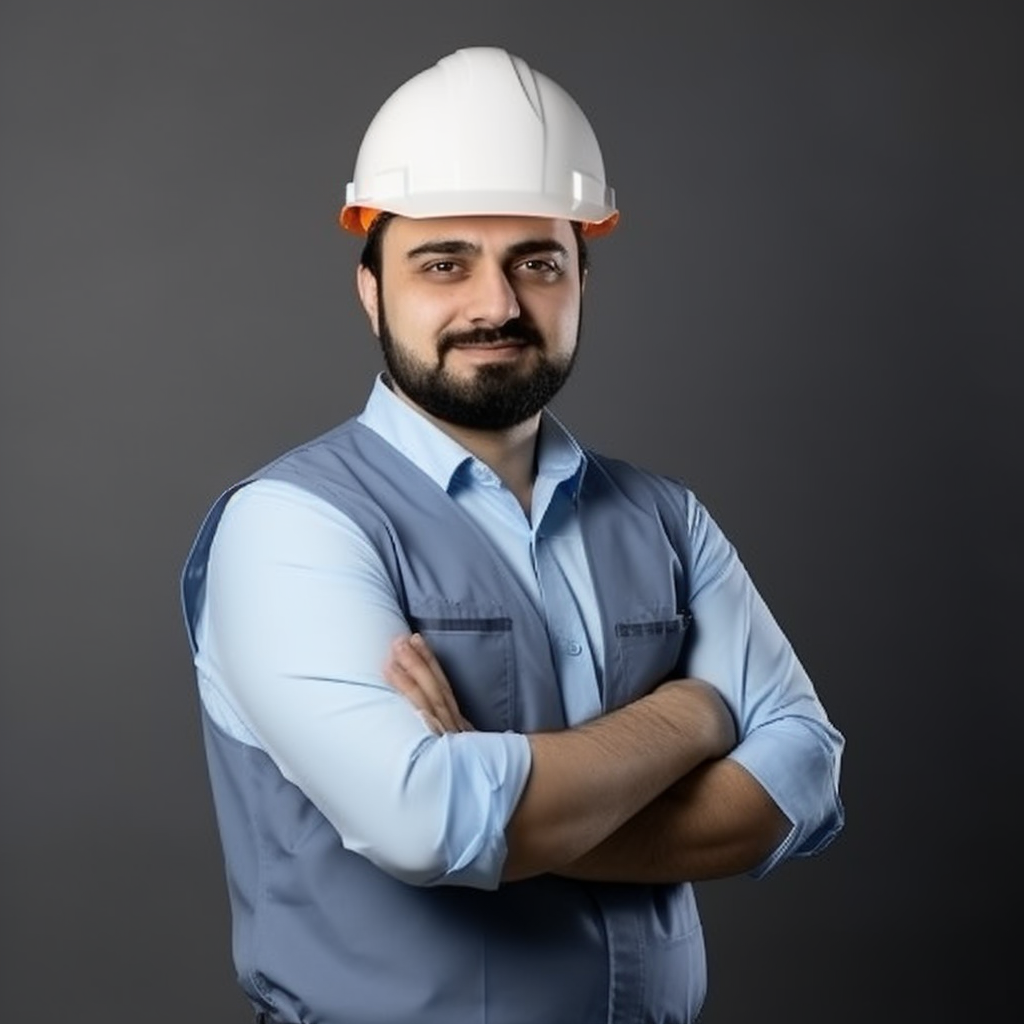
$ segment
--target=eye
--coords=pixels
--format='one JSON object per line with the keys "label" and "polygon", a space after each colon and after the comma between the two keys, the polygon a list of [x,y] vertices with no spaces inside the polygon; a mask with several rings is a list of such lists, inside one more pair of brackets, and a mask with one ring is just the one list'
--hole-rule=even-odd
{"label": "eye", "polygon": [[529,257],[516,265],[516,271],[532,277],[539,278],[545,280],[551,280],[556,279],[562,275],[564,271],[560,262],[553,258]]}
{"label": "eye", "polygon": [[459,266],[454,260],[438,260],[424,264],[422,269],[426,272],[439,274],[442,275],[449,274],[459,269]]}
{"label": "eye", "polygon": [[437,284],[445,284],[457,282],[464,280],[466,273],[466,268],[463,262],[449,257],[428,259],[419,266],[418,272],[425,281]]}

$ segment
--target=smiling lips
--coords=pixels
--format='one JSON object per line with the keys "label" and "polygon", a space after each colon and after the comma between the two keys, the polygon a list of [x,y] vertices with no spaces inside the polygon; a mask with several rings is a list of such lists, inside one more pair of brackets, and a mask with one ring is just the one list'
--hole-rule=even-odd
{"label": "smiling lips", "polygon": [[518,336],[503,336],[495,339],[468,338],[452,342],[448,348],[472,354],[478,353],[482,356],[491,354],[497,357],[503,357],[512,358],[522,351],[535,345],[530,339]]}
{"label": "smiling lips", "polygon": [[453,345],[452,349],[460,351],[469,355],[471,360],[475,357],[485,360],[489,357],[493,357],[493,361],[510,360],[517,359],[520,353],[533,346],[530,342],[520,339],[503,339],[493,342],[466,342]]}
{"label": "smiling lips", "polygon": [[504,338],[491,342],[473,342],[457,343],[451,347],[460,349],[473,350],[489,350],[509,348],[522,348],[531,343],[523,339],[508,339]]}
{"label": "smiling lips", "polygon": [[532,324],[522,318],[515,318],[498,327],[447,332],[440,337],[438,343],[438,352],[442,358],[449,349],[457,348],[469,351],[498,351],[508,349],[518,350],[528,347],[542,348],[544,344],[543,336]]}

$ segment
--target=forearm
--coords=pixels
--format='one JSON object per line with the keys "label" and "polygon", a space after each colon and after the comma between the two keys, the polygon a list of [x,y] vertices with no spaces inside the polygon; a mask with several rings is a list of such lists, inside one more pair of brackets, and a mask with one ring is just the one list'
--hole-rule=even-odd
{"label": "forearm", "polygon": [[[501,880],[512,881],[544,873],[563,871],[600,845],[609,843],[605,856],[612,858],[619,842],[609,840],[658,797],[701,764],[721,757],[735,747],[736,733],[732,715],[715,688],[698,678],[667,681],[648,695],[584,725],[567,730],[529,734],[530,768],[526,784],[505,828],[506,855]],[[458,733],[469,727],[460,714],[444,670],[420,636],[398,640],[385,669],[386,677],[420,712],[438,733]],[[683,800],[684,790],[672,796]]]}
{"label": "forearm", "polygon": [[756,867],[782,842],[791,826],[789,821],[755,779],[735,761],[725,758],[702,764],[649,803],[597,846],[556,872],[564,876],[595,881],[642,883],[668,883],[710,879],[746,873]]}
{"label": "forearm", "polygon": [[565,868],[606,842],[658,796],[702,762],[723,755],[734,743],[732,724],[723,705],[707,684],[692,679],[666,684],[647,697],[581,727],[561,732],[530,735],[532,766],[525,790],[505,830],[508,852],[502,879],[509,881]]}

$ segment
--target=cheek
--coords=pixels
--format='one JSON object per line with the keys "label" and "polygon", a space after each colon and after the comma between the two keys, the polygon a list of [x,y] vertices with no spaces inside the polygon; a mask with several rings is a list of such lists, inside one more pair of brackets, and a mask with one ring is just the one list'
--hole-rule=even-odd
{"label": "cheek", "polygon": [[384,307],[388,326],[392,336],[409,348],[421,352],[427,349],[433,350],[436,346],[436,340],[445,323],[445,311],[432,296],[419,294],[416,289],[399,287],[384,290]]}
{"label": "cheek", "polygon": [[547,317],[543,324],[543,328],[553,348],[562,351],[569,351],[575,346],[580,322],[580,306],[578,302],[563,302],[553,306],[546,311]]}
{"label": "cheek", "polygon": [[568,341],[575,345],[580,325],[580,307],[578,302],[571,310],[565,314],[564,321],[564,329]]}

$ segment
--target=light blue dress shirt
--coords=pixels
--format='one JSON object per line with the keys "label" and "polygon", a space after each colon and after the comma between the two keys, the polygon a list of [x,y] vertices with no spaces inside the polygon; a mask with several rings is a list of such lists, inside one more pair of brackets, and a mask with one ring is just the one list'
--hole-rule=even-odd
{"label": "light blue dress shirt", "polygon": [[[411,705],[384,680],[382,671],[393,640],[409,631],[383,564],[365,535],[347,516],[321,499],[283,481],[257,480],[238,491],[228,503],[210,550],[205,598],[197,626],[196,666],[202,702],[214,722],[233,737],[265,751],[331,822],[348,848],[363,854],[384,870],[413,884],[497,885],[505,858],[504,831],[531,769],[528,738],[512,732],[434,735]],[[687,512],[692,552],[691,611],[698,626],[686,673],[716,684],[739,717],[740,744],[730,755],[757,778],[794,825],[782,843],[752,874],[763,875],[794,849],[804,854],[827,842],[805,823],[827,821],[830,833],[838,827],[838,794],[821,785],[821,777],[838,779],[842,737],[827,721],[804,670],[721,531],[698,501]],[[474,518],[533,598],[546,620],[568,723],[579,724],[601,713],[604,637],[574,506],[587,461],[577,444],[552,415],[544,413],[538,447],[538,468],[529,516],[491,470],[378,381],[359,420],[412,460]],[[807,735],[803,718],[825,733],[820,767],[807,765]]]}
{"label": "light blue dress shirt", "polygon": [[[411,881],[496,883],[504,858],[504,829],[530,772],[530,749],[523,735],[474,733],[437,737],[381,675],[393,639],[409,631],[388,576],[366,536],[347,516],[321,499],[289,483],[260,479],[239,490],[228,502],[211,549],[205,600],[197,627],[197,669],[202,702],[215,723],[233,737],[268,752],[286,778],[300,786],[336,828],[348,848],[362,852],[381,867]],[[538,447],[538,463],[530,518],[495,473],[399,398],[378,379],[360,419],[419,466],[477,521],[546,617],[568,722],[578,724],[601,713],[600,676],[601,626],[577,520],[572,511],[585,460],[577,444],[552,415],[544,416]],[[432,859],[417,846],[439,851],[445,868],[436,878],[419,878],[418,866]]]}

